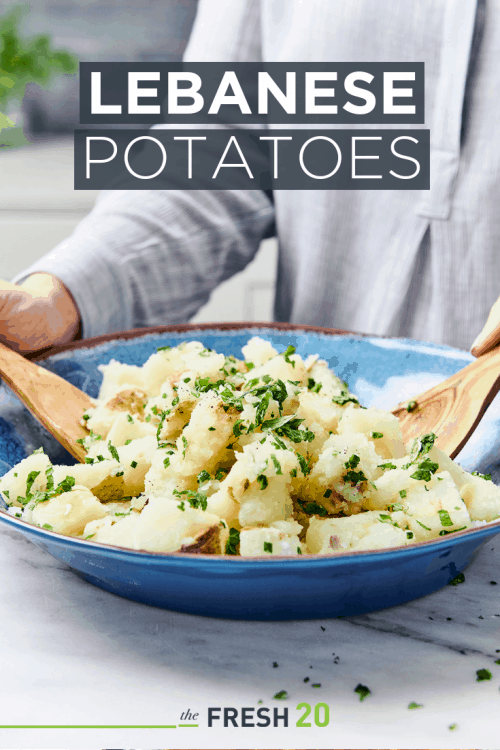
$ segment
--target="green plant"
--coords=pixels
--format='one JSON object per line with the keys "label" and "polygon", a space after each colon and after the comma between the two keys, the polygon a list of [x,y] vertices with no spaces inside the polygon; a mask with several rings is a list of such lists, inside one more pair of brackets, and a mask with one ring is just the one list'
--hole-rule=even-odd
{"label": "green plant", "polygon": [[[23,36],[20,30],[20,22],[26,11],[25,6],[18,6],[0,18],[0,144],[18,145],[20,136],[25,143],[21,128],[14,128],[18,133],[1,135],[1,131],[6,128],[12,129],[15,124],[4,114],[7,104],[13,100],[21,102],[28,84],[35,83],[46,88],[56,76],[63,74],[75,74],[78,69],[78,59],[71,53],[62,49],[53,49],[49,35],[42,34],[27,38]],[[10,142],[15,135],[16,144]]]}

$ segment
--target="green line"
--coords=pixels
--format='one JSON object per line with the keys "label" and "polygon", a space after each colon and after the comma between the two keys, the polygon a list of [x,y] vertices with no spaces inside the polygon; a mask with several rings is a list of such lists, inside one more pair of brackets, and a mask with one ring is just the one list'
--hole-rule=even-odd
{"label": "green line", "polygon": [[197,727],[200,725],[194,724],[180,724],[177,726],[182,727]]}
{"label": "green line", "polygon": [[87,728],[92,729],[153,729],[177,728],[176,725],[0,725],[0,729],[83,729]]}

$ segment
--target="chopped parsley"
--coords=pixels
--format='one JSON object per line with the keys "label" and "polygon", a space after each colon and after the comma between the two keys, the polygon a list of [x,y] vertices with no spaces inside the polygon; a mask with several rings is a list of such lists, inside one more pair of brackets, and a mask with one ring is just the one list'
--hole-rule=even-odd
{"label": "chopped parsley", "polygon": [[273,544],[269,542],[264,542],[263,545],[264,552],[271,553],[272,555],[273,549]]}
{"label": "chopped parsley", "polygon": [[340,392],[342,393],[338,396],[334,396],[332,399],[332,402],[342,406],[350,402],[354,403],[359,405],[359,400],[349,393],[347,386]]}
{"label": "chopped parsley", "polygon": [[127,421],[130,423],[134,423],[133,417],[129,414],[127,414]]}
{"label": "chopped parsley", "polygon": [[418,405],[416,401],[414,400],[413,400],[409,402],[408,403],[406,407],[407,412],[411,413],[412,412],[416,410]]}
{"label": "chopped parsley", "polygon": [[283,356],[285,360],[288,364],[292,365],[293,368],[295,368],[295,362],[289,358],[291,355],[295,354],[297,348],[292,345],[289,345],[283,354]]}
{"label": "chopped parsley", "polygon": [[131,467],[131,468],[135,469],[136,468],[138,464],[137,465],[137,461],[133,460],[135,461],[132,461],[130,465]]}
{"label": "chopped parsley", "polygon": [[385,463],[380,465],[379,464],[377,468],[381,468],[384,470],[393,470],[397,468],[396,465],[391,462],[387,462]]}
{"label": "chopped parsley", "polygon": [[491,481],[492,475],[490,474],[482,474],[476,471],[474,471],[470,473],[472,474],[472,475],[483,479],[489,481]]}
{"label": "chopped parsley", "polygon": [[176,489],[173,491],[173,495],[177,497],[183,497],[187,500],[191,507],[196,509],[199,508],[204,511],[206,510],[207,506],[207,495],[203,493],[199,492],[195,492],[190,490],[186,490],[180,491]]}
{"label": "chopped parsley", "polygon": [[275,454],[271,454],[271,458],[275,468],[277,476],[278,475],[282,475],[283,473],[281,465]]}
{"label": "chopped parsley", "polygon": [[260,485],[260,489],[263,490],[267,488],[268,486],[268,479],[265,474],[261,474],[257,476],[257,480]]}
{"label": "chopped parsley", "polygon": [[164,468],[167,469],[170,465],[170,459],[168,456],[164,459],[163,464]]}
{"label": "chopped parsley", "polygon": [[384,437],[383,433],[377,432],[372,432],[372,438],[375,439],[379,439]]}
{"label": "chopped parsley", "polygon": [[273,696],[273,699],[282,700],[286,699],[288,698],[288,694],[287,691],[283,690],[282,690],[278,692]]}
{"label": "chopped parsley", "polygon": [[214,431],[217,429],[214,427],[210,427],[209,426],[208,431]]}
{"label": "chopped parsley", "polygon": [[442,526],[447,527],[453,526],[453,522],[448,512],[449,511],[443,510],[442,509],[437,511],[440,518]]}
{"label": "chopped parsley", "polygon": [[226,555],[237,555],[237,546],[240,540],[240,532],[234,528],[229,529],[229,537],[226,543],[225,552]]}
{"label": "chopped parsley", "polygon": [[431,529],[430,528],[426,526],[418,520],[417,521],[417,522],[422,528],[426,530],[431,531]]}
{"label": "chopped parsley", "polygon": [[208,471],[204,470],[202,470],[197,476],[197,480],[198,484],[201,484],[206,482],[210,480],[210,475]]}
{"label": "chopped parsley", "polygon": [[476,682],[488,681],[492,679],[492,673],[487,669],[480,669],[476,671]]}
{"label": "chopped parsley", "polygon": [[172,347],[168,346],[157,347],[157,352],[167,351],[171,349],[171,348]]}
{"label": "chopped parsley", "polygon": [[108,441],[108,448],[111,455],[115,460],[119,462],[120,458],[117,450],[116,447],[111,444],[111,441]]}
{"label": "chopped parsley", "polygon": [[244,420],[239,419],[241,420],[237,420],[233,426],[233,433],[236,438],[240,437],[244,429],[240,426],[244,423]]}
{"label": "chopped parsley", "polygon": [[360,457],[354,453],[348,460],[348,461],[344,463],[344,467],[349,470],[343,477],[344,480],[354,485],[367,480],[367,478],[362,470],[357,471],[353,470],[356,469],[360,462]]}
{"label": "chopped parsley", "polygon": [[324,493],[323,496],[324,498],[328,498],[332,495],[332,491],[331,489],[327,489]]}
{"label": "chopped parsley", "polygon": [[407,491],[405,490],[401,490],[400,489],[399,494],[402,499],[405,499],[407,496]]}
{"label": "chopped parsley", "polygon": [[50,524],[46,523],[44,524],[43,524],[42,528],[52,531],[53,531],[53,527]]}
{"label": "chopped parsley", "polygon": [[457,576],[450,581],[448,585],[456,586],[460,584],[465,582],[465,575],[462,573],[458,573]]}
{"label": "chopped parsley", "polygon": [[359,700],[362,701],[366,699],[371,693],[370,689],[366,686],[363,685],[359,683],[354,690],[355,693],[359,695]]}
{"label": "chopped parsley", "polygon": [[425,458],[422,462],[418,464],[418,468],[410,477],[416,480],[420,480],[426,482],[430,482],[433,474],[437,471],[439,467],[438,463],[432,462],[429,458]]}
{"label": "chopped parsley", "polygon": [[181,437],[182,443],[184,448],[182,453],[183,457],[185,457],[185,453],[188,446],[188,442],[185,436],[183,434]]}

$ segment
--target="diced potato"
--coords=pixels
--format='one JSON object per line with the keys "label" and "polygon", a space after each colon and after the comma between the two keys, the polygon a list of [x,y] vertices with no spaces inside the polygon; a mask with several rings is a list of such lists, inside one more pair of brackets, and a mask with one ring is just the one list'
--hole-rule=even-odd
{"label": "diced potato", "polygon": [[98,369],[103,373],[103,380],[100,387],[99,396],[99,400],[108,401],[120,391],[130,387],[133,391],[137,388],[144,389],[144,371],[142,367],[121,363],[113,359],[106,365],[100,365]]}
{"label": "diced potato", "polygon": [[326,488],[338,494],[349,503],[358,503],[369,497],[372,488],[371,483],[380,475],[382,470],[378,468],[381,462],[380,456],[376,453],[372,442],[360,433],[345,433],[341,435],[331,435],[325,443],[319,458],[310,475],[309,489],[312,497],[321,504]]}
{"label": "diced potato", "polygon": [[185,365],[182,359],[180,349],[176,347],[168,349],[163,349],[151,355],[147,361],[143,366],[143,381],[145,389],[150,397],[157,396],[160,392],[161,385],[165,382],[167,378],[177,372],[185,369]]}
{"label": "diced potato", "polygon": [[378,549],[406,545],[408,541],[406,532],[404,528],[406,520],[402,512],[381,514],[375,510],[347,517],[323,519],[313,517],[310,522],[306,537],[307,548],[310,553],[326,555],[332,555],[344,552],[365,549]]}
{"label": "diced potato", "polygon": [[95,408],[91,409],[87,412],[90,416],[87,422],[87,428],[105,439],[112,428],[117,415],[122,412],[129,416],[134,420],[144,420],[144,410],[147,398],[144,390],[128,386],[119,391],[108,400],[103,400],[99,402]]}
{"label": "diced potato", "polygon": [[238,417],[238,412],[231,408],[226,411],[226,406],[218,394],[213,391],[209,391],[200,398],[193,411],[189,423],[184,429],[182,434],[177,440],[177,452],[170,460],[170,469],[171,475],[183,478],[196,475],[203,469],[210,473],[219,464],[227,446],[234,438],[233,427]]}
{"label": "diced potato", "polygon": [[378,455],[386,459],[403,457],[406,453],[399,421],[396,416],[384,410],[375,408],[360,409],[352,404],[347,404],[338,427],[338,434],[353,433],[362,433],[372,442]]}
{"label": "diced potato", "polygon": [[30,493],[46,489],[46,471],[50,464],[48,456],[43,453],[34,453],[24,459],[1,478],[0,479],[0,490],[6,501],[10,505],[14,505],[18,507],[21,505],[20,499],[24,500],[27,494],[27,485],[29,476],[31,475],[29,482],[31,486]]}
{"label": "diced potato", "polygon": [[78,464],[72,467],[62,466],[54,466],[53,471],[53,475],[55,486],[62,481],[68,476],[72,476],[75,480],[76,484],[82,486],[86,487],[102,502],[112,502],[120,500],[124,495],[124,483],[123,476],[119,476],[121,469],[121,464],[113,459],[101,462],[97,462],[93,464]]}
{"label": "diced potato", "polygon": [[292,534],[288,534],[274,526],[271,527],[243,528],[240,534],[240,555],[244,557],[260,557],[270,555],[280,555],[293,556],[302,554],[305,549],[297,535]]}
{"label": "diced potato", "polygon": [[132,418],[132,421],[129,414],[122,412],[115,418],[112,426],[107,436],[107,440],[111,441],[112,445],[119,447],[125,444],[127,440],[134,440],[151,435],[156,436],[156,428],[153,424]]}
{"label": "diced potato", "polygon": [[315,384],[321,384],[321,390],[318,392],[324,397],[328,397],[330,400],[334,397],[338,397],[343,393],[348,391],[344,383],[335,375],[333,371],[329,369],[328,364],[323,360],[318,360],[307,370],[307,377],[314,379]]}
{"label": "diced potato", "polygon": [[[264,364],[278,354],[277,350],[273,347],[271,343],[257,336],[250,339],[246,345],[241,350],[246,361],[250,362],[257,367]],[[253,377],[251,374],[249,377]]]}
{"label": "diced potato", "polygon": [[151,498],[140,514],[139,520],[134,529],[134,548],[157,552],[172,552],[180,550],[184,544],[188,544],[200,533],[220,524],[220,519],[215,515],[190,507],[188,502],[179,499],[157,498]]}
{"label": "diced potato", "polygon": [[69,535],[80,534],[88,523],[93,520],[105,517],[107,513],[105,508],[86,487],[75,485],[70,492],[65,492],[44,502],[30,503],[24,508],[23,519],[42,527],[46,527],[56,532]]}
{"label": "diced potato", "polygon": [[93,541],[116,546],[133,548],[134,542],[134,530],[138,523],[140,517],[138,513],[134,512],[120,519],[115,521],[112,517],[108,516],[102,520],[94,521],[86,525],[83,535],[85,539],[90,537]]}
{"label": "diced potato", "polygon": [[451,476],[448,472],[440,472],[433,476],[431,482],[419,481],[408,490],[406,498],[402,499],[403,508],[408,517],[408,524],[417,541],[435,538],[445,533],[471,527],[471,521],[467,509]]}
{"label": "diced potato", "polygon": [[482,477],[468,475],[466,484],[463,484],[460,490],[460,494],[467,507],[471,520],[479,520],[492,521],[500,517],[500,488],[494,484],[491,480],[486,480]]}

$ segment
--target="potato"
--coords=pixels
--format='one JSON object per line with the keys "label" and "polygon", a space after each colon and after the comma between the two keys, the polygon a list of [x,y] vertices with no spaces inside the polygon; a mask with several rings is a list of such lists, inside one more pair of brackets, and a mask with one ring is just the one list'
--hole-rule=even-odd
{"label": "potato", "polygon": [[[242,352],[245,360],[252,363],[257,367],[264,364],[278,354],[277,350],[273,347],[271,343],[257,336],[250,339],[244,347],[242,347]],[[249,378],[253,377],[250,373]]]}
{"label": "potato", "polygon": [[260,557],[270,555],[279,555],[294,556],[302,554],[305,549],[296,534],[288,534],[281,530],[275,526],[269,527],[245,528],[240,532],[240,555],[246,557]]}
{"label": "potato", "polygon": [[322,505],[325,489],[336,493],[349,503],[357,503],[369,497],[372,489],[371,483],[383,472],[378,468],[381,463],[381,458],[375,451],[373,443],[360,433],[345,433],[341,435],[331,435],[325,443],[319,458],[310,475],[310,482],[308,486],[309,496]]}
{"label": "potato", "polygon": [[111,442],[115,447],[119,447],[125,444],[129,440],[135,440],[149,435],[156,436],[156,428],[153,424],[136,419],[129,420],[130,414],[122,412],[114,418],[113,424],[107,436],[107,440]]}
{"label": "potato", "polygon": [[105,508],[86,487],[75,485],[71,491],[63,493],[47,501],[36,504],[28,503],[23,513],[23,519],[42,527],[47,527],[56,532],[69,535],[80,534],[88,523],[93,520],[105,517],[107,513]]}
{"label": "potato", "polygon": [[124,495],[124,483],[123,476],[119,475],[121,471],[121,464],[117,461],[112,459],[101,462],[97,462],[93,464],[78,464],[72,467],[62,466],[54,466],[53,471],[53,475],[55,486],[64,480],[68,475],[74,477],[76,484],[87,488],[102,502],[112,502],[120,500]]}
{"label": "potato", "polygon": [[84,538],[91,538],[93,542],[98,542],[115,546],[126,547],[133,547],[134,541],[133,532],[139,520],[139,513],[132,512],[128,515],[115,521],[110,515],[103,519],[91,522],[87,524],[83,533]]}
{"label": "potato", "polygon": [[142,511],[133,532],[134,540],[134,548],[157,552],[172,552],[180,550],[183,545],[190,545],[200,532],[204,532],[220,523],[220,518],[199,509],[192,508],[186,500],[166,498],[151,498]]}
{"label": "potato", "polygon": [[206,530],[198,532],[192,539],[185,539],[179,551],[183,553],[198,554],[224,554],[225,550],[225,546],[229,536],[227,525],[220,523],[210,527]]}
{"label": "potato", "polygon": [[334,518],[326,519],[312,518],[310,522],[306,537],[307,548],[310,553],[317,554],[331,555],[349,551],[365,549],[378,549],[406,545],[408,541],[405,529],[406,519],[402,512],[381,514],[373,511],[363,513],[343,518]]}
{"label": "potato", "polygon": [[375,408],[360,409],[349,403],[345,408],[338,429],[338,434],[353,433],[362,433],[372,442],[378,455],[386,459],[403,457],[406,453],[399,421],[395,416],[384,410]]}
{"label": "potato", "polygon": [[406,498],[402,499],[403,510],[407,514],[409,527],[414,533],[416,541],[420,541],[438,537],[442,533],[470,527],[471,521],[467,509],[449,472],[440,472],[433,476],[431,482],[420,481],[408,490]]}
{"label": "potato", "polygon": [[469,475],[466,482],[462,486],[460,490],[460,494],[468,510],[469,515],[472,520],[479,520],[492,521],[500,517],[500,488],[494,484],[491,480],[486,480],[482,477]]}
{"label": "potato", "polygon": [[24,500],[29,489],[31,493],[37,491],[46,489],[46,471],[50,464],[49,458],[42,452],[36,452],[24,459],[1,478],[0,479],[0,490],[6,501],[9,505],[22,506],[20,499]]}
{"label": "potato", "polygon": [[138,366],[121,363],[113,359],[106,365],[99,365],[98,368],[103,374],[103,380],[101,384],[98,397],[99,401],[107,401],[113,397],[118,391],[123,390],[125,386],[133,390],[137,388],[144,389],[144,373],[142,368]]}
{"label": "potato", "polygon": [[184,429],[181,436],[177,440],[177,452],[170,460],[170,472],[172,476],[183,478],[196,476],[203,469],[211,473],[218,464],[228,444],[234,438],[233,427],[238,417],[238,412],[231,408],[226,411],[224,403],[218,394],[212,390],[200,397],[192,413],[190,422]]}
{"label": "potato", "polygon": [[161,392],[161,386],[168,378],[178,371],[182,371],[185,367],[181,355],[181,350],[176,347],[168,349],[162,349],[151,355],[142,368],[143,372],[143,384],[147,393],[150,397],[158,396]]}

